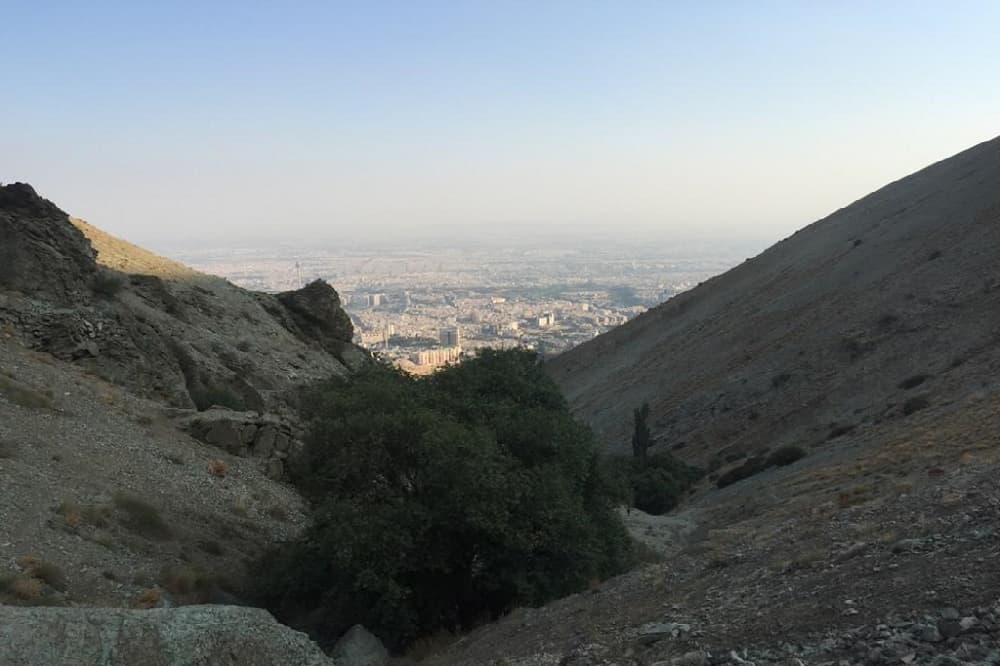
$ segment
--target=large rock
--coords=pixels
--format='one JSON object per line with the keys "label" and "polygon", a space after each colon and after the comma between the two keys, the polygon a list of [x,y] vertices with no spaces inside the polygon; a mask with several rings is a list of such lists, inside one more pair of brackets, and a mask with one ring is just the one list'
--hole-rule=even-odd
{"label": "large rock", "polygon": [[388,663],[390,655],[380,640],[360,625],[354,625],[336,643],[331,654],[338,666],[382,666]]}
{"label": "large rock", "polygon": [[277,299],[289,316],[282,321],[288,329],[302,340],[313,343],[338,357],[345,345],[350,342],[353,336],[353,328],[350,319],[342,307],[336,290],[323,280],[315,280],[301,289],[278,294]]}
{"label": "large rock", "polygon": [[190,606],[170,609],[134,610],[102,608],[75,609],[63,608],[29,608],[0,606],[0,664],[16,664],[20,666],[76,666],[82,664],[106,666],[329,666],[335,665],[306,635],[279,624],[265,610],[238,606]]}
{"label": "large rock", "polygon": [[22,183],[0,186],[0,288],[13,290],[28,294],[43,293],[62,302],[76,301],[84,294],[89,294],[92,280],[96,274],[95,254],[89,241],[68,222],[68,216],[53,203],[39,196],[30,185]]}

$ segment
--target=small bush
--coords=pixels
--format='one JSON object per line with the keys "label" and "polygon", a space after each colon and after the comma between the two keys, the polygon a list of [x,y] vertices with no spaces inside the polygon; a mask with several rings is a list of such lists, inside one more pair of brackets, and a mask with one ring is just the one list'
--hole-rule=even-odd
{"label": "small bush", "polygon": [[6,459],[13,458],[16,452],[16,448],[14,444],[10,442],[4,441],[0,441],[0,459]]}
{"label": "small bush", "polygon": [[829,439],[834,439],[850,433],[857,427],[853,424],[839,425],[835,424],[831,424],[831,429],[827,437]]}
{"label": "small bush", "polygon": [[228,466],[223,460],[213,459],[215,460],[210,460],[207,466],[208,473],[212,476],[219,478],[224,478],[228,471]]}
{"label": "small bush", "polygon": [[903,405],[902,411],[905,416],[908,416],[918,411],[928,408],[930,404],[929,400],[924,396],[917,396],[907,400]]}
{"label": "small bush", "polygon": [[924,383],[931,375],[925,374],[917,374],[906,379],[899,384],[898,387],[903,390],[908,390],[916,387]]}
{"label": "small bush", "polygon": [[806,451],[797,446],[787,445],[779,448],[770,454],[767,459],[765,464],[767,467],[778,466],[787,466],[806,456]]}
{"label": "small bush", "polygon": [[39,599],[42,595],[44,591],[44,586],[43,582],[33,577],[25,575],[21,575],[14,578],[8,588],[11,593],[20,600],[27,601],[33,601]]}
{"label": "small bush", "polygon": [[143,499],[135,495],[123,492],[117,492],[112,499],[116,507],[126,513],[126,519],[122,522],[126,527],[139,535],[149,539],[163,540],[171,537],[171,530],[161,516],[157,507]]}
{"label": "small bush", "polygon": [[19,406],[31,409],[48,409],[52,407],[52,397],[50,392],[44,393],[37,391],[14,380],[0,373],[0,396],[2,396],[10,402]]}
{"label": "small bush", "polygon": [[716,482],[717,487],[721,489],[759,473],[766,469],[765,460],[759,456],[748,460],[738,467],[732,469],[720,475]]}
{"label": "small bush", "polygon": [[62,592],[66,591],[67,587],[67,582],[65,574],[60,567],[50,562],[42,561],[29,570],[30,574],[35,578],[42,581],[55,590]]}
{"label": "small bush", "polygon": [[791,378],[791,374],[787,373],[781,373],[776,375],[771,378],[771,386],[776,389],[787,383],[790,378]]}

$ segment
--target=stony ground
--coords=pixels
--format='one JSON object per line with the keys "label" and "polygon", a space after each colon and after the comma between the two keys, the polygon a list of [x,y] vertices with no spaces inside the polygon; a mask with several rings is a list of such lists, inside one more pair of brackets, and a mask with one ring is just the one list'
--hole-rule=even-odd
{"label": "stony ground", "polygon": [[718,491],[705,482],[676,514],[653,518],[634,511],[626,519],[635,535],[661,552],[663,560],[541,609],[522,609],[461,639],[437,662],[444,664],[713,664],[986,664],[1000,657],[1000,495],[1000,387],[994,386],[946,409],[932,410],[852,440],[829,444],[789,467],[774,469]]}
{"label": "stony ground", "polygon": [[20,346],[13,338],[0,334],[0,603],[66,605],[147,606],[204,601],[232,601],[247,562],[271,542],[292,536],[304,522],[301,500],[288,486],[266,479],[259,460],[236,457],[186,436],[165,416],[163,405],[143,400],[83,370]]}

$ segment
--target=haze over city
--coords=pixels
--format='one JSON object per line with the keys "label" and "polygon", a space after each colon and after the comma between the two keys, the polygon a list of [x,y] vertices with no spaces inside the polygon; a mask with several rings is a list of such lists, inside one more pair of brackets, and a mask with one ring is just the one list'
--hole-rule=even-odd
{"label": "haze over city", "polygon": [[261,246],[276,242],[386,243],[408,239],[509,240],[546,244],[557,238],[745,239],[763,247],[901,175],[995,134],[1000,102],[1000,54],[995,45],[1000,9],[996,3],[766,3],[766,7],[730,3],[420,2],[256,4],[28,3],[6,9],[0,37],[6,93],[0,108],[0,181],[28,180],[74,215],[154,249]]}

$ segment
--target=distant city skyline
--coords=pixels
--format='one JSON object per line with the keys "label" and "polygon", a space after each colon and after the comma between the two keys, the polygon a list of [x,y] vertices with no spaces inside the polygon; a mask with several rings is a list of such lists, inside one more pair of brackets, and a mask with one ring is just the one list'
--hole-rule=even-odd
{"label": "distant city skyline", "polygon": [[157,250],[184,244],[251,246],[279,241],[367,243],[419,238],[454,238],[455,242],[579,238],[732,238],[770,244],[891,181],[1000,133],[1000,50],[995,47],[1000,5],[994,2],[820,3],[569,2],[543,2],[229,3],[36,3],[7,8],[0,35],[6,94],[0,108],[0,182],[29,181],[42,195],[113,234]]}

